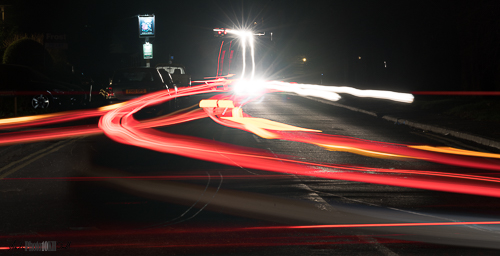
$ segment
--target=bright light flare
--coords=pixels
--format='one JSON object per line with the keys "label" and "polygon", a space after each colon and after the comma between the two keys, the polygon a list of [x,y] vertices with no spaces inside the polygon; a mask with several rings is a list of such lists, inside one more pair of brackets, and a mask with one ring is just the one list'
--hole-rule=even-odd
{"label": "bright light flare", "polygon": [[266,87],[267,87],[267,83],[265,81],[261,80],[245,80],[241,79],[234,83],[234,87],[233,90],[236,95],[243,96],[245,95],[250,96],[256,96],[265,93]]}

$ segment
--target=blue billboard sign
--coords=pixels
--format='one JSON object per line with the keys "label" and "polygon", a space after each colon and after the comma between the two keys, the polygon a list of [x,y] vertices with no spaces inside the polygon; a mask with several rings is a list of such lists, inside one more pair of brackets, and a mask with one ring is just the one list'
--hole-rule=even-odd
{"label": "blue billboard sign", "polygon": [[140,15],[139,17],[138,15],[139,23],[139,37],[143,38],[146,37],[154,37],[155,35],[155,16],[153,15]]}

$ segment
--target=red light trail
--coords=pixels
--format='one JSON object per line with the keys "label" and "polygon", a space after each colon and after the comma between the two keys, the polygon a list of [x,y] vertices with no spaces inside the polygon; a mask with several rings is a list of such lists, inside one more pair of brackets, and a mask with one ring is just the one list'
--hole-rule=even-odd
{"label": "red light trail", "polygon": [[[241,111],[241,106],[253,99],[246,97],[240,97],[223,94],[232,90],[229,86],[233,81],[220,78],[215,80],[204,81],[202,85],[184,88],[180,88],[176,94],[165,91],[156,92],[130,101],[114,109],[87,110],[80,112],[59,113],[52,116],[36,117],[30,122],[0,122],[0,128],[9,129],[60,122],[101,115],[98,127],[69,127],[7,133],[0,135],[0,144],[8,144],[95,134],[103,132],[112,139],[121,143],[145,148],[161,152],[174,154],[234,166],[276,172],[327,178],[442,191],[500,197],[499,178],[475,175],[415,170],[400,170],[339,165],[292,160],[290,156],[276,156],[264,150],[250,148],[189,136],[172,134],[151,129],[155,127],[171,125],[207,117],[222,125],[251,132],[265,138],[286,140],[314,144],[331,151],[344,151],[377,157],[397,158],[410,158],[472,168],[477,168],[500,171],[500,156],[490,154],[482,155],[478,152],[420,146],[413,146],[364,140],[342,136],[323,134],[319,131],[284,124],[265,119],[252,117]],[[133,114],[148,106],[160,104],[174,98],[213,92],[221,93],[199,103],[203,108],[173,113],[162,117],[141,121],[134,119]],[[266,89],[260,93],[272,92],[276,90]]]}
{"label": "red light trail", "polygon": [[365,224],[345,224],[323,225],[315,225],[293,226],[273,226],[259,227],[255,227],[241,228],[244,230],[260,230],[283,229],[318,229],[341,228],[356,228],[379,227],[407,227],[430,226],[447,226],[470,225],[499,225],[500,221],[477,221],[473,222],[439,222],[417,223],[387,223]]}

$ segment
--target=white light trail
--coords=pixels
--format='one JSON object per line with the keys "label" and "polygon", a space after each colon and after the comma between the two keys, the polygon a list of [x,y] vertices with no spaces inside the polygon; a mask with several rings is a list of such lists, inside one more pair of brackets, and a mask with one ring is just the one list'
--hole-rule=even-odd
{"label": "white light trail", "polygon": [[251,31],[243,30],[221,29],[215,29],[212,31],[220,32],[218,31],[236,35],[240,38],[242,46],[243,62],[242,72],[241,75],[241,79],[243,79],[246,71],[246,54],[247,42],[250,48],[250,53],[252,64],[252,69],[251,73],[250,80],[253,80],[255,75],[255,60],[254,39],[254,35],[264,35],[263,33],[253,34]]}
{"label": "white light trail", "polygon": [[246,37],[244,36],[240,36],[240,38],[242,42],[243,65],[241,77],[241,79],[243,78],[245,74],[246,64]]}
{"label": "white light trail", "polygon": [[250,80],[252,80],[254,79],[255,71],[255,66],[254,49],[254,40],[253,35],[249,33],[246,37],[249,41],[249,42],[251,49],[252,68],[252,71]]}
{"label": "white light trail", "polygon": [[[383,99],[406,103],[412,103],[414,99],[413,94],[389,91],[377,90],[362,90],[350,87],[342,86],[326,86],[310,84],[294,84],[276,81],[266,81],[268,82],[254,80],[255,73],[254,42],[254,35],[264,35],[262,34],[255,34],[247,30],[215,29],[213,31],[222,31],[236,35],[240,38],[243,52],[243,69],[241,75],[240,82],[236,84],[236,94],[257,94],[261,92],[265,89],[271,89],[288,92],[292,92],[304,96],[311,96],[326,99],[332,101],[338,101],[341,97],[338,93],[344,93],[359,97],[365,97]],[[252,63],[252,69],[250,79],[247,81],[243,81],[246,70],[246,54],[247,42],[250,48],[250,52]],[[302,61],[306,61],[305,57]]]}
{"label": "white light trail", "polygon": [[365,97],[389,100],[406,103],[412,103],[414,99],[413,95],[409,93],[403,93],[390,91],[376,90],[364,90],[343,86],[328,86],[309,84],[299,84],[276,81],[247,81],[235,84],[235,90],[238,94],[245,93],[249,94],[251,92],[255,94],[266,89],[288,92],[292,92],[304,96],[311,96],[326,99],[332,101],[338,101],[341,97],[338,93],[344,93],[359,97]]}

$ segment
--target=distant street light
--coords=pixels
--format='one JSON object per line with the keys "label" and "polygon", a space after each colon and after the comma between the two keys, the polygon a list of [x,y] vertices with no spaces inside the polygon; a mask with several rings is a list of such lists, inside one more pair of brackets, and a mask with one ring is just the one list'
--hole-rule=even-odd
{"label": "distant street light", "polygon": [[308,60],[305,58],[302,59],[304,63],[305,62]]}

